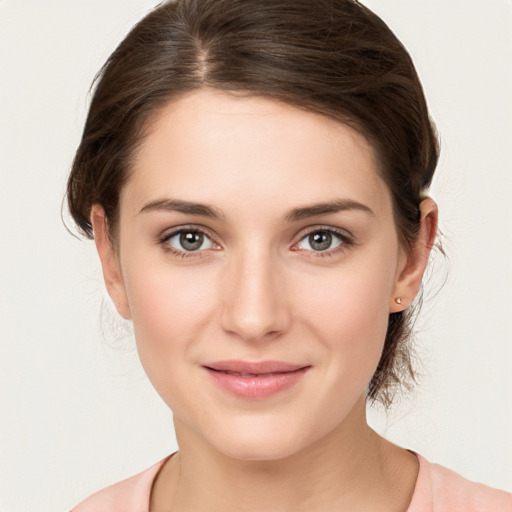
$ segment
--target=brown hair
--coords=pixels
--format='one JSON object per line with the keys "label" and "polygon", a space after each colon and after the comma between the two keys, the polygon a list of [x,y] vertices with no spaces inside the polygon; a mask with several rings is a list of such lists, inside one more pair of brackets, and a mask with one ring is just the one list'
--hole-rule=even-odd
{"label": "brown hair", "polygon": [[[130,166],[151,116],[170,101],[193,90],[208,87],[239,94],[257,95],[279,100],[305,110],[322,114],[347,124],[363,134],[374,148],[380,164],[380,172],[392,194],[395,221],[401,242],[407,249],[417,239],[420,222],[419,206],[423,191],[430,185],[438,158],[438,145],[420,82],[409,54],[383,21],[356,0],[178,0],[160,5],[137,24],[110,57],[99,74],[82,138],[75,157],[67,188],[68,206],[79,230],[89,238],[93,237],[90,216],[91,205],[99,204],[104,208],[113,242],[116,234],[119,193],[129,176]],[[383,354],[368,389],[368,398],[390,405],[394,386],[406,384],[414,377],[408,345],[410,326],[406,313],[394,313],[390,315]]]}

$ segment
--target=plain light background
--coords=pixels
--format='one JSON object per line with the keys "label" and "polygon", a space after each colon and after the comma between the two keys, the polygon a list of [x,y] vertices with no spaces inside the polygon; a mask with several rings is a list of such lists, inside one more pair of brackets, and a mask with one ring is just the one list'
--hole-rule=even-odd
{"label": "plain light background", "polygon": [[[81,132],[89,97],[88,88],[97,70],[133,24],[158,2],[146,0],[0,0],[0,512],[52,512],[68,509],[93,491],[143,470],[176,449],[170,412],[152,389],[138,363],[132,340],[106,316],[100,319],[105,293],[93,244],[73,238],[62,225],[60,211],[67,175]],[[512,490],[512,208],[510,200],[512,189],[512,2],[508,0],[369,0],[364,2],[384,18],[411,52],[424,85],[431,110],[442,138],[442,156],[432,194],[439,204],[450,268],[437,261],[432,296],[448,270],[447,284],[425,306],[417,342],[423,377],[417,391],[388,414],[370,412],[371,423],[389,438],[473,479]]]}

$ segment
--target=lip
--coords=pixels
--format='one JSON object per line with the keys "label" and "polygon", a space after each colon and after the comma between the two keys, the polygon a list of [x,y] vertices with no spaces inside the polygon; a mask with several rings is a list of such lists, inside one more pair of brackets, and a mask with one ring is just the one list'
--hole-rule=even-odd
{"label": "lip", "polygon": [[249,362],[244,361],[230,360],[226,361],[218,361],[202,365],[214,381],[218,385],[224,390],[238,397],[248,399],[264,399],[284,391],[296,385],[311,367],[310,365],[296,364],[286,362],[276,361]]}

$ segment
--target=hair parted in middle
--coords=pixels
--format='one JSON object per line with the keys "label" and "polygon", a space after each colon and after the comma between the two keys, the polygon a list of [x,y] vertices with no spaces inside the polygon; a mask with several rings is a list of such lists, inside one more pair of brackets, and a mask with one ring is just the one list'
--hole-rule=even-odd
{"label": "hair parted in middle", "polygon": [[[90,218],[91,207],[98,203],[105,211],[112,243],[116,244],[120,191],[130,177],[133,161],[153,118],[167,104],[194,90],[211,88],[237,95],[260,96],[280,101],[304,110],[321,114],[346,124],[361,133],[374,149],[379,172],[391,192],[395,224],[401,244],[408,250],[417,238],[420,225],[420,203],[431,182],[438,158],[438,145],[435,130],[429,116],[422,88],[410,56],[397,38],[379,17],[356,0],[177,0],[163,3],[152,11],[135,26],[110,57],[98,75],[82,139],[75,157],[67,188],[68,206],[80,232],[92,239],[93,233]],[[383,353],[368,389],[368,398],[390,405],[395,386],[406,386],[413,378],[409,345],[410,325],[407,312],[391,313]]]}

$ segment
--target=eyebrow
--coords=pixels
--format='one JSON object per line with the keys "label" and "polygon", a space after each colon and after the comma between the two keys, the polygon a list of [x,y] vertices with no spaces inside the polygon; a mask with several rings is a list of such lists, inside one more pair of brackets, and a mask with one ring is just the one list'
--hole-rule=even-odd
{"label": "eyebrow", "polygon": [[[357,201],[349,199],[338,199],[332,201],[295,208],[289,211],[283,218],[285,222],[294,222],[312,217],[336,213],[343,211],[355,210],[364,212],[375,217],[375,213],[366,205]],[[155,211],[180,212],[185,214],[199,216],[218,220],[222,220],[224,216],[218,209],[209,205],[205,204],[173,199],[161,199],[152,201],[143,206],[139,213]]]}
{"label": "eyebrow", "polygon": [[200,216],[215,219],[223,219],[223,214],[217,209],[211,206],[204,204],[185,201],[172,199],[159,199],[146,204],[140,211],[139,213],[143,213],[153,211],[157,211],[178,212],[186,214]]}
{"label": "eyebrow", "polygon": [[316,216],[331,214],[346,211],[355,210],[364,212],[372,216],[376,216],[373,210],[366,205],[357,201],[349,199],[338,199],[328,202],[315,204],[302,207],[295,208],[285,215],[284,219],[289,222],[297,221]]}

